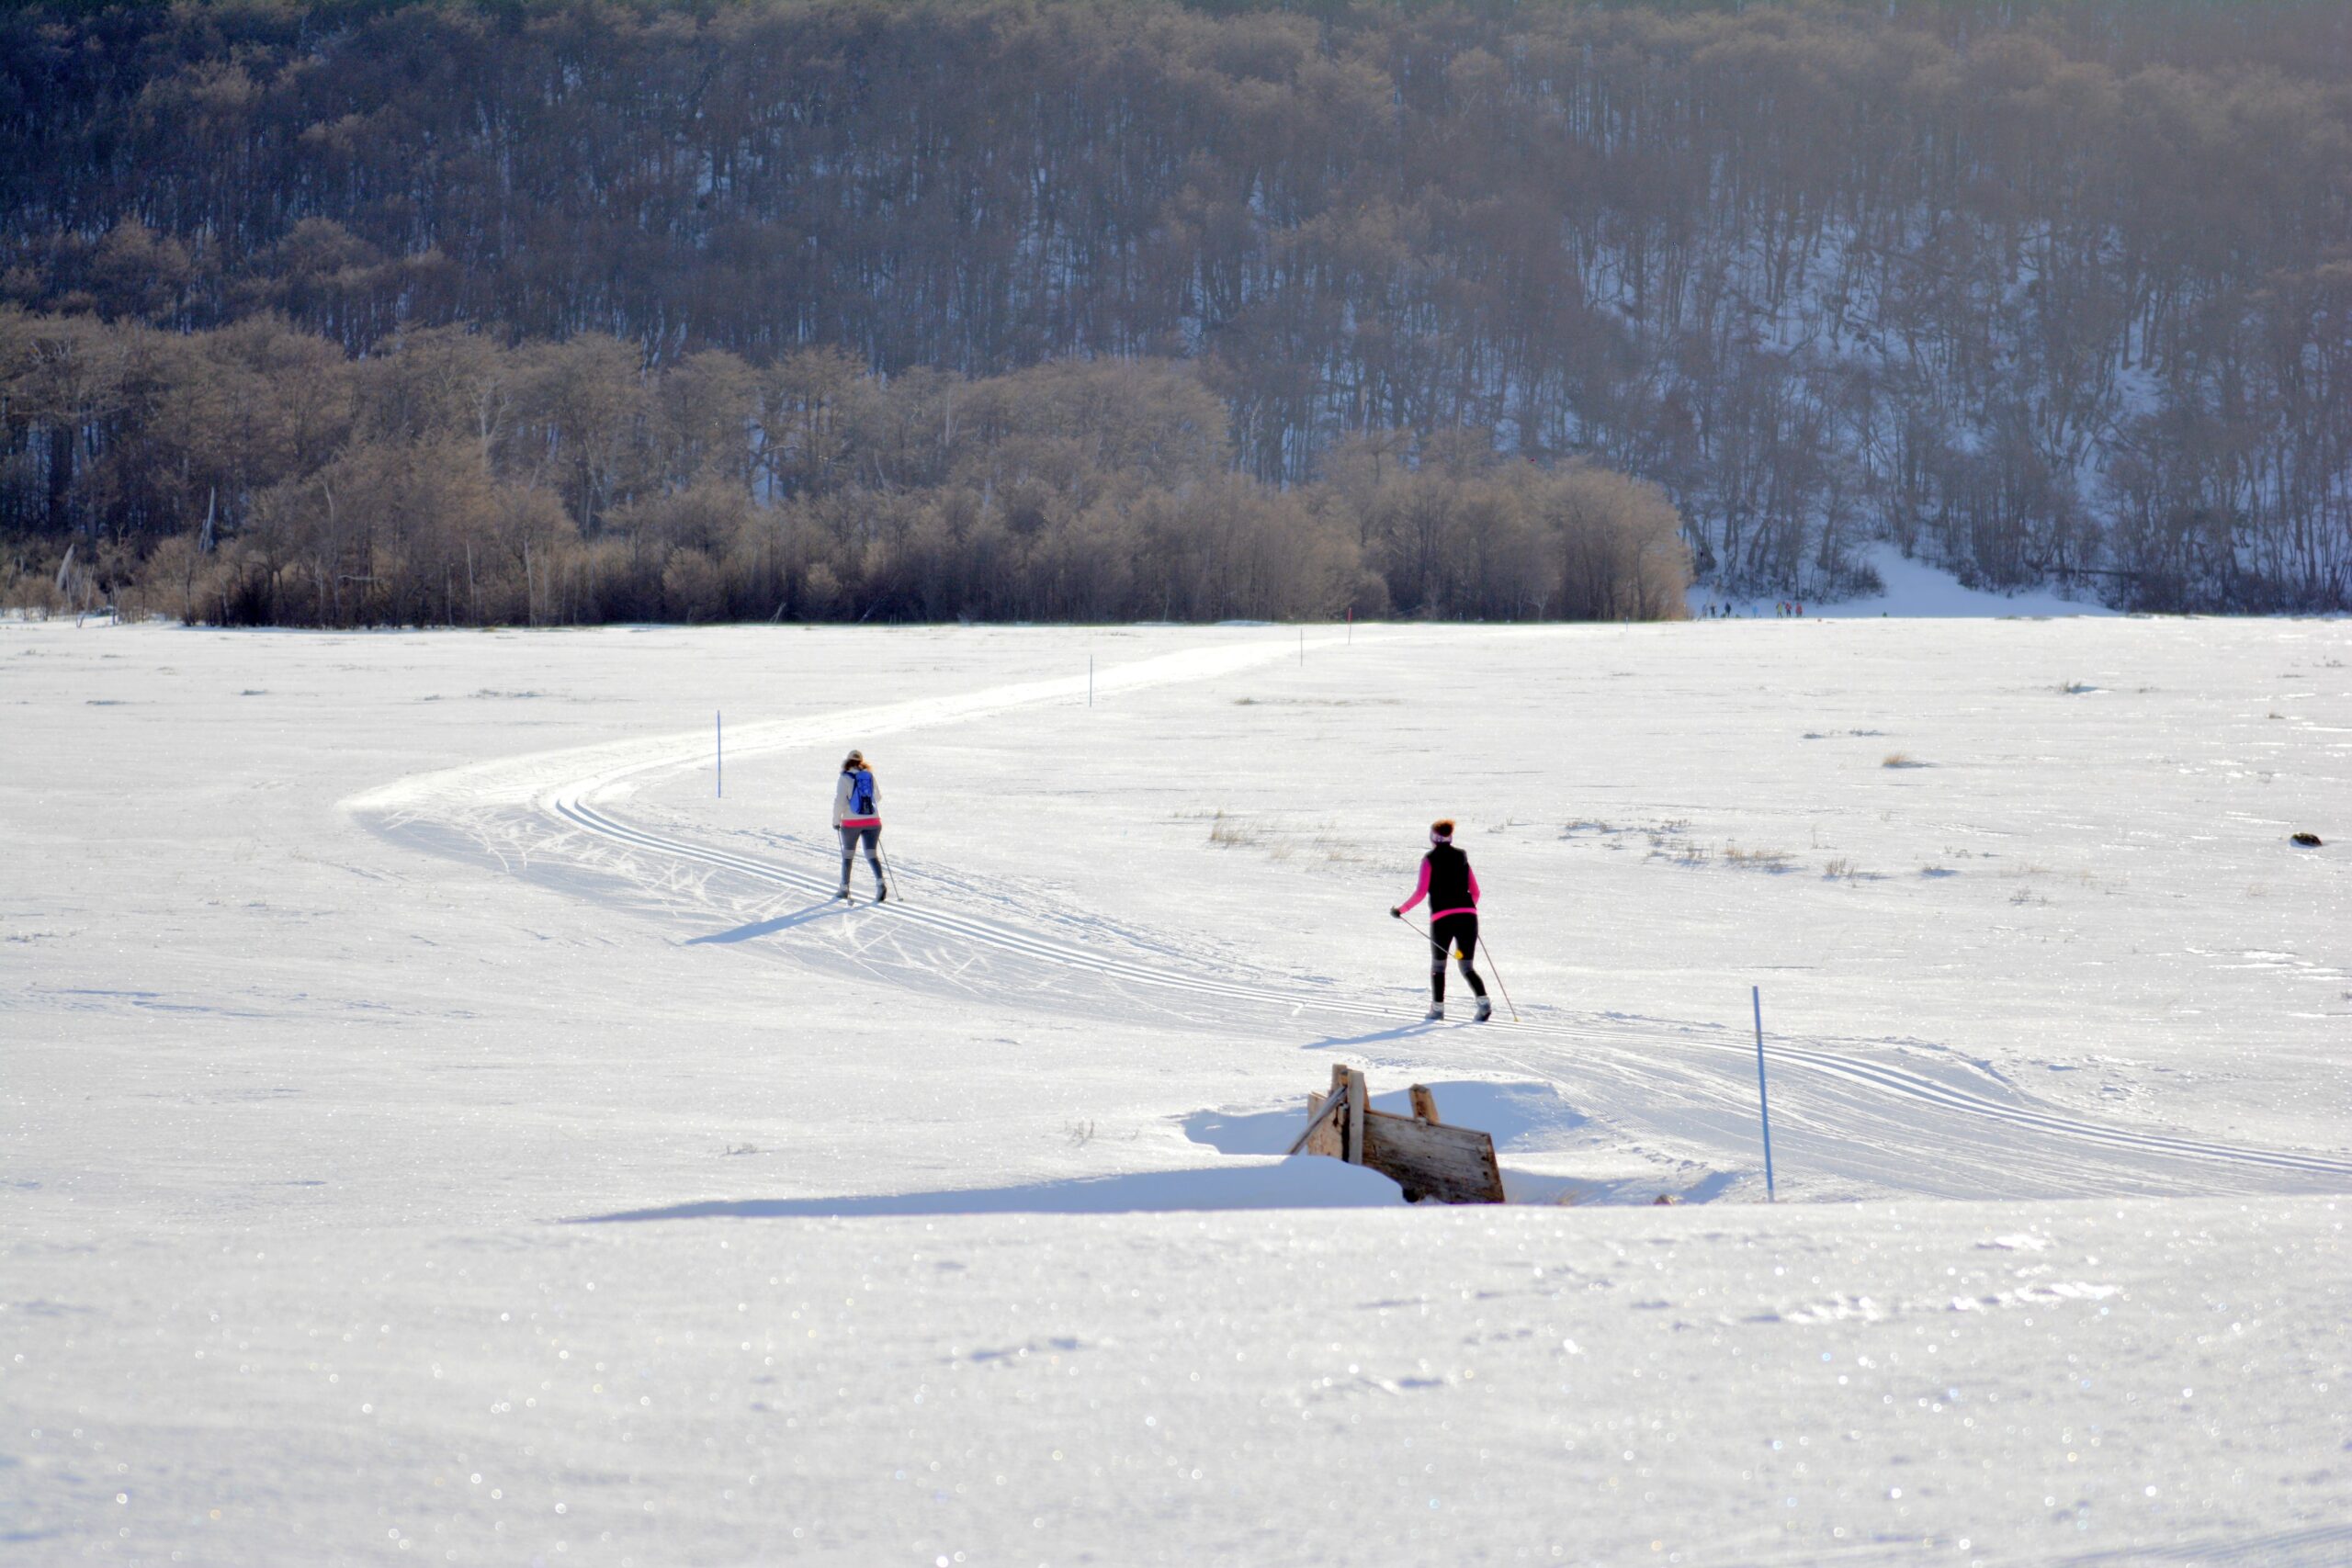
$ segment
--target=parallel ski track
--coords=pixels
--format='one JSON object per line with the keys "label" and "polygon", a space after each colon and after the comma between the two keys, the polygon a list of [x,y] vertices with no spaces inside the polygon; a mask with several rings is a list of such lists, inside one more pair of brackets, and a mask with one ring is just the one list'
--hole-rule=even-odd
{"label": "parallel ski track", "polygon": [[[1848,1057],[1814,1048],[1780,1043],[1772,1047],[1772,1060],[1899,1098],[2025,1129],[2136,1153],[2352,1179],[2352,1159],[2228,1145],[2108,1126],[2029,1107],[2005,1104],[1891,1066]],[[989,920],[932,907],[891,904],[891,917],[1002,951],[1117,979],[1197,995],[1393,1021],[1395,1010],[1381,1004],[1217,978],[1070,948]],[[548,798],[558,817],[582,830],[638,850],[716,867],[820,897],[833,891],[831,881],[740,853],[671,837],[617,820],[589,806],[577,787]],[[1634,1055],[1590,1028],[1551,1021],[1497,1021],[1483,1027],[1505,1034],[1570,1043],[1623,1055]],[[1675,1044],[1712,1054],[1747,1056],[1747,1045],[1702,1039],[1679,1039]],[[1527,1064],[1502,1057],[1525,1071],[1541,1073]]]}

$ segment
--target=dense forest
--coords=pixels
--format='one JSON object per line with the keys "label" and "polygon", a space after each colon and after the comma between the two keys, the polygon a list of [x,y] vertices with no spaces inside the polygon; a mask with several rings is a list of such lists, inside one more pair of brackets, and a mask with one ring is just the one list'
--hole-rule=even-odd
{"label": "dense forest", "polygon": [[1993,588],[2050,580],[2140,608],[2313,609],[2352,602],[2352,6],[2290,0],[1899,0],[1875,5],[1172,5],[1133,0],[755,0],[693,5],[224,0],[213,5],[20,5],[0,22],[0,532],[20,584],[173,583],[190,613],[238,619],[593,618],[617,615],[1633,615],[1671,607],[1678,526],[1691,566],[1720,591],[1822,598],[1860,586],[1859,546],[1883,537]]}
{"label": "dense forest", "polygon": [[1656,487],[1577,461],[1545,466],[1498,453],[1483,432],[1352,437],[1329,452],[1317,483],[1275,488],[1232,469],[1225,404],[1183,361],[1061,361],[982,379],[917,368],[881,378],[837,350],[797,351],[758,369],[726,350],[696,350],[648,372],[639,345],[594,333],[511,349],[464,327],[415,329],[359,358],[272,315],[194,333],[0,310],[0,359],[28,395],[104,412],[107,440],[75,461],[76,502],[121,527],[67,540],[65,557],[15,559],[10,602],[42,609],[118,606],[225,625],[591,624],[620,620],[1221,620],[1404,614],[1485,619],[1654,619],[1682,615],[1688,558],[1675,510]]}

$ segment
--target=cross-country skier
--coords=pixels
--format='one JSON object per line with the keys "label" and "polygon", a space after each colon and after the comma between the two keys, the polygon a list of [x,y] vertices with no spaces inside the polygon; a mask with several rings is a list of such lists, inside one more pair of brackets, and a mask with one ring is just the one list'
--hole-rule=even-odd
{"label": "cross-country skier", "polygon": [[1432,998],[1427,1019],[1442,1021],[1446,967],[1450,948],[1476,999],[1476,1021],[1483,1022],[1490,1019],[1492,1009],[1474,964],[1478,940],[1478,884],[1465,854],[1452,843],[1455,823],[1448,818],[1433,822],[1430,831],[1431,848],[1423,857],[1419,883],[1409,898],[1389,911],[1397,919],[1427,897],[1431,912],[1429,937],[1431,948],[1430,987]]}
{"label": "cross-country skier", "polygon": [[888,890],[877,852],[882,825],[878,811],[878,791],[872,772],[859,750],[852,750],[842,763],[833,807],[833,823],[840,834],[842,852],[841,884],[836,896],[843,899],[851,898],[851,875],[854,854],[861,840],[876,886],[876,902],[888,900]]}

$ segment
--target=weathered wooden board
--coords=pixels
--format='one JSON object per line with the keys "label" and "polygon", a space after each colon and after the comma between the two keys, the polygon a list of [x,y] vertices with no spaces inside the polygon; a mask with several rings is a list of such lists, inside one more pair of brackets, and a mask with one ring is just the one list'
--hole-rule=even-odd
{"label": "weathered wooden board", "polygon": [[1331,1071],[1331,1091],[1329,1095],[1309,1094],[1307,1101],[1308,1118],[1306,1126],[1286,1153],[1293,1156],[1304,1153],[1348,1159],[1346,1141],[1346,1097],[1349,1069],[1343,1065],[1334,1065]]}
{"label": "weathered wooden board", "polygon": [[1369,1110],[1369,1093],[1366,1078],[1361,1070],[1345,1067],[1346,1126],[1343,1159],[1353,1164],[1365,1164],[1365,1119]]}
{"label": "weathered wooden board", "polygon": [[1306,1132],[1291,1151],[1344,1158],[1344,1106],[1317,1096]]}
{"label": "weathered wooden board", "polygon": [[1408,1198],[1428,1197],[1453,1203],[1503,1202],[1506,1199],[1490,1136],[1486,1133],[1374,1111],[1364,1116],[1362,1162],[1396,1180]]}

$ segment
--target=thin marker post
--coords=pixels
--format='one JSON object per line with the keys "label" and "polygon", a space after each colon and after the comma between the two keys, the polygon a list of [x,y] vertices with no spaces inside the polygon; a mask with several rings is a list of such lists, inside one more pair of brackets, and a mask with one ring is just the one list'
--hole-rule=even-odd
{"label": "thin marker post", "polygon": [[1751,987],[1755,1021],[1758,1071],[1759,1103],[1768,1188],[1768,1201],[1776,1201],[1769,1118],[1769,1102],[1766,1086],[1765,1060],[1760,1015],[1760,987]]}

